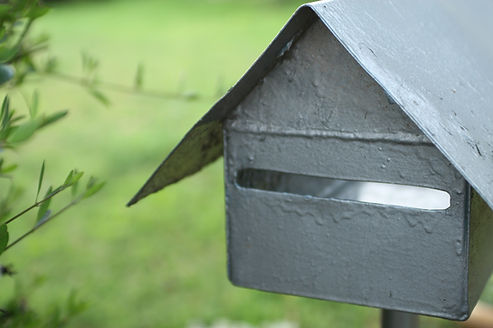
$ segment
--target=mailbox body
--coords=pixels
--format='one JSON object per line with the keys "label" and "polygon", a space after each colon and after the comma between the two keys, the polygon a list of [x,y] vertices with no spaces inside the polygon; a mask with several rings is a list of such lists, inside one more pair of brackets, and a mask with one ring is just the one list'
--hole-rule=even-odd
{"label": "mailbox body", "polygon": [[[414,2],[395,2],[390,6],[387,1],[332,0],[319,1],[302,6],[248,71],[189,131],[128,204],[134,204],[144,197],[197,172],[224,153],[229,277],[235,285],[271,291],[465,320],[471,311],[492,271],[493,261],[490,250],[493,245],[493,155],[491,107],[493,100],[492,52],[488,50],[491,5],[483,1],[469,5],[457,0],[446,2],[422,1],[418,7]],[[427,187],[447,191],[451,206],[441,211],[373,204],[347,199],[334,192],[335,179],[353,186],[357,180]]]}
{"label": "mailbox body", "polygon": [[[299,39],[290,50],[289,55],[262,80],[229,116],[224,125],[224,142],[229,278],[236,285],[263,290],[432,315],[453,319],[465,319],[472,309],[491,271],[491,260],[472,261],[479,244],[488,242],[486,236],[479,236],[480,229],[471,229],[472,220],[481,221],[481,215],[474,216],[471,206],[471,187],[442,154],[348,53],[320,22],[316,21]],[[420,186],[444,190],[450,194],[450,207],[443,210],[429,210],[372,204],[323,195],[323,190],[329,187],[326,177],[350,181],[370,181]],[[480,226],[489,232],[493,228],[488,206]],[[482,207],[482,199],[476,195],[477,207]]]}

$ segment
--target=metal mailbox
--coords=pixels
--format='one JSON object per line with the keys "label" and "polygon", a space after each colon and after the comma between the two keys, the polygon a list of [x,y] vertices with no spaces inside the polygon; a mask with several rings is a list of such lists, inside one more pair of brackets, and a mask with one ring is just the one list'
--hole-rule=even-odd
{"label": "metal mailbox", "polygon": [[[493,75],[491,43],[478,42],[484,35],[481,17],[493,28],[488,13],[493,13],[493,4],[477,2],[466,7],[458,0],[445,3],[430,1],[392,3],[384,0],[372,2],[335,0],[317,2],[301,7],[250,70],[188,133],[132,200],[131,204],[195,172],[224,154],[229,278],[235,285],[269,291],[358,304],[461,320],[466,319],[475,305],[493,268],[493,258],[490,254],[493,232],[493,112]],[[422,198],[428,197],[426,191],[437,191],[446,196],[447,204],[438,208],[385,204],[358,198],[358,188],[368,183],[389,184],[424,188]]]}

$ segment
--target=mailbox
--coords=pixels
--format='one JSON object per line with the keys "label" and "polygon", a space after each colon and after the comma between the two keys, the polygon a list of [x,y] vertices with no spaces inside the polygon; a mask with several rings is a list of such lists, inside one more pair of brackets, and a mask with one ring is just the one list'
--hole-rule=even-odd
{"label": "mailbox", "polygon": [[[427,1],[391,3],[384,1],[318,1],[301,7],[243,78],[195,125],[155,172],[129,204],[133,204],[144,197],[195,172],[224,154],[229,278],[233,284],[250,288],[462,320],[467,319],[492,271],[493,201],[493,121],[490,113],[493,102],[493,70],[487,59],[492,55],[477,40],[482,37],[481,26],[467,18],[493,8],[489,3],[464,6],[457,0],[447,4]],[[399,190],[413,187],[424,201],[437,193],[442,201],[436,206],[381,202],[377,195],[372,199],[361,198],[361,189],[370,185],[389,186]]]}

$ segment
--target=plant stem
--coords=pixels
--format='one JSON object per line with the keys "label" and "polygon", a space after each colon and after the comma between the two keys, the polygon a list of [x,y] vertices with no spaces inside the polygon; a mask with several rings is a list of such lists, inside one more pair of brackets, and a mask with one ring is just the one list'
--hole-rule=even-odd
{"label": "plant stem", "polygon": [[4,249],[4,253],[6,251],[13,246],[37,230],[42,226],[56,217],[64,212],[71,207],[77,204],[82,198],[83,197],[80,197],[75,199],[69,203],[57,212],[49,217],[43,221],[37,224],[31,229],[11,243]]}
{"label": "plant stem", "polygon": [[16,47],[21,47],[19,46],[23,43],[22,42],[26,36],[29,30],[32,25],[33,21],[33,19],[29,19],[24,29],[19,37],[19,38],[16,44]]}
{"label": "plant stem", "polygon": [[8,224],[16,219],[21,216],[28,212],[39,205],[40,204],[36,203],[27,208],[15,215],[11,218],[4,223],[7,224]]}
{"label": "plant stem", "polygon": [[6,221],[5,224],[8,224],[20,217],[31,210],[39,206],[44,202],[48,200],[67,188],[68,187],[61,187],[63,188],[58,188],[45,198],[39,201],[37,201],[33,204],[27,208],[23,210]]}
{"label": "plant stem", "polygon": [[31,49],[27,49],[19,51],[11,60],[12,63],[17,61],[20,59],[24,58],[25,56],[33,54],[37,52],[44,51],[48,49],[48,46],[44,45],[40,45],[40,46],[29,48]]}
{"label": "plant stem", "polygon": [[53,72],[49,73],[43,73],[47,76],[75,84],[81,85],[86,87],[91,85],[98,86],[98,85],[106,89],[117,92],[128,94],[136,94],[145,96],[158,98],[165,99],[174,99],[197,100],[210,98],[199,95],[189,95],[177,93],[162,92],[158,91],[148,90],[142,90],[134,88],[124,85],[116,83],[104,81],[97,81],[93,82],[89,79],[79,77],[57,72]]}

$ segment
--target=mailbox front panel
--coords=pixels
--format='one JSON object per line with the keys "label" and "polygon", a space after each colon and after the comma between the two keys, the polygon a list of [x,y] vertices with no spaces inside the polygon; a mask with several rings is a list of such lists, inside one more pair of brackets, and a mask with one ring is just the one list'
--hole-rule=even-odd
{"label": "mailbox front panel", "polygon": [[[420,313],[455,319],[464,318],[468,313],[467,287],[468,217],[466,213],[468,185],[439,152],[430,144],[407,144],[387,142],[370,142],[318,137],[284,136],[254,132],[239,131],[228,124],[225,133],[226,198],[227,209],[229,277],[235,285],[270,291]],[[237,177],[245,169],[293,173],[307,176],[407,184],[438,188],[450,193],[450,208],[443,210],[426,210],[310,196],[303,191],[279,192],[242,186]]]}

